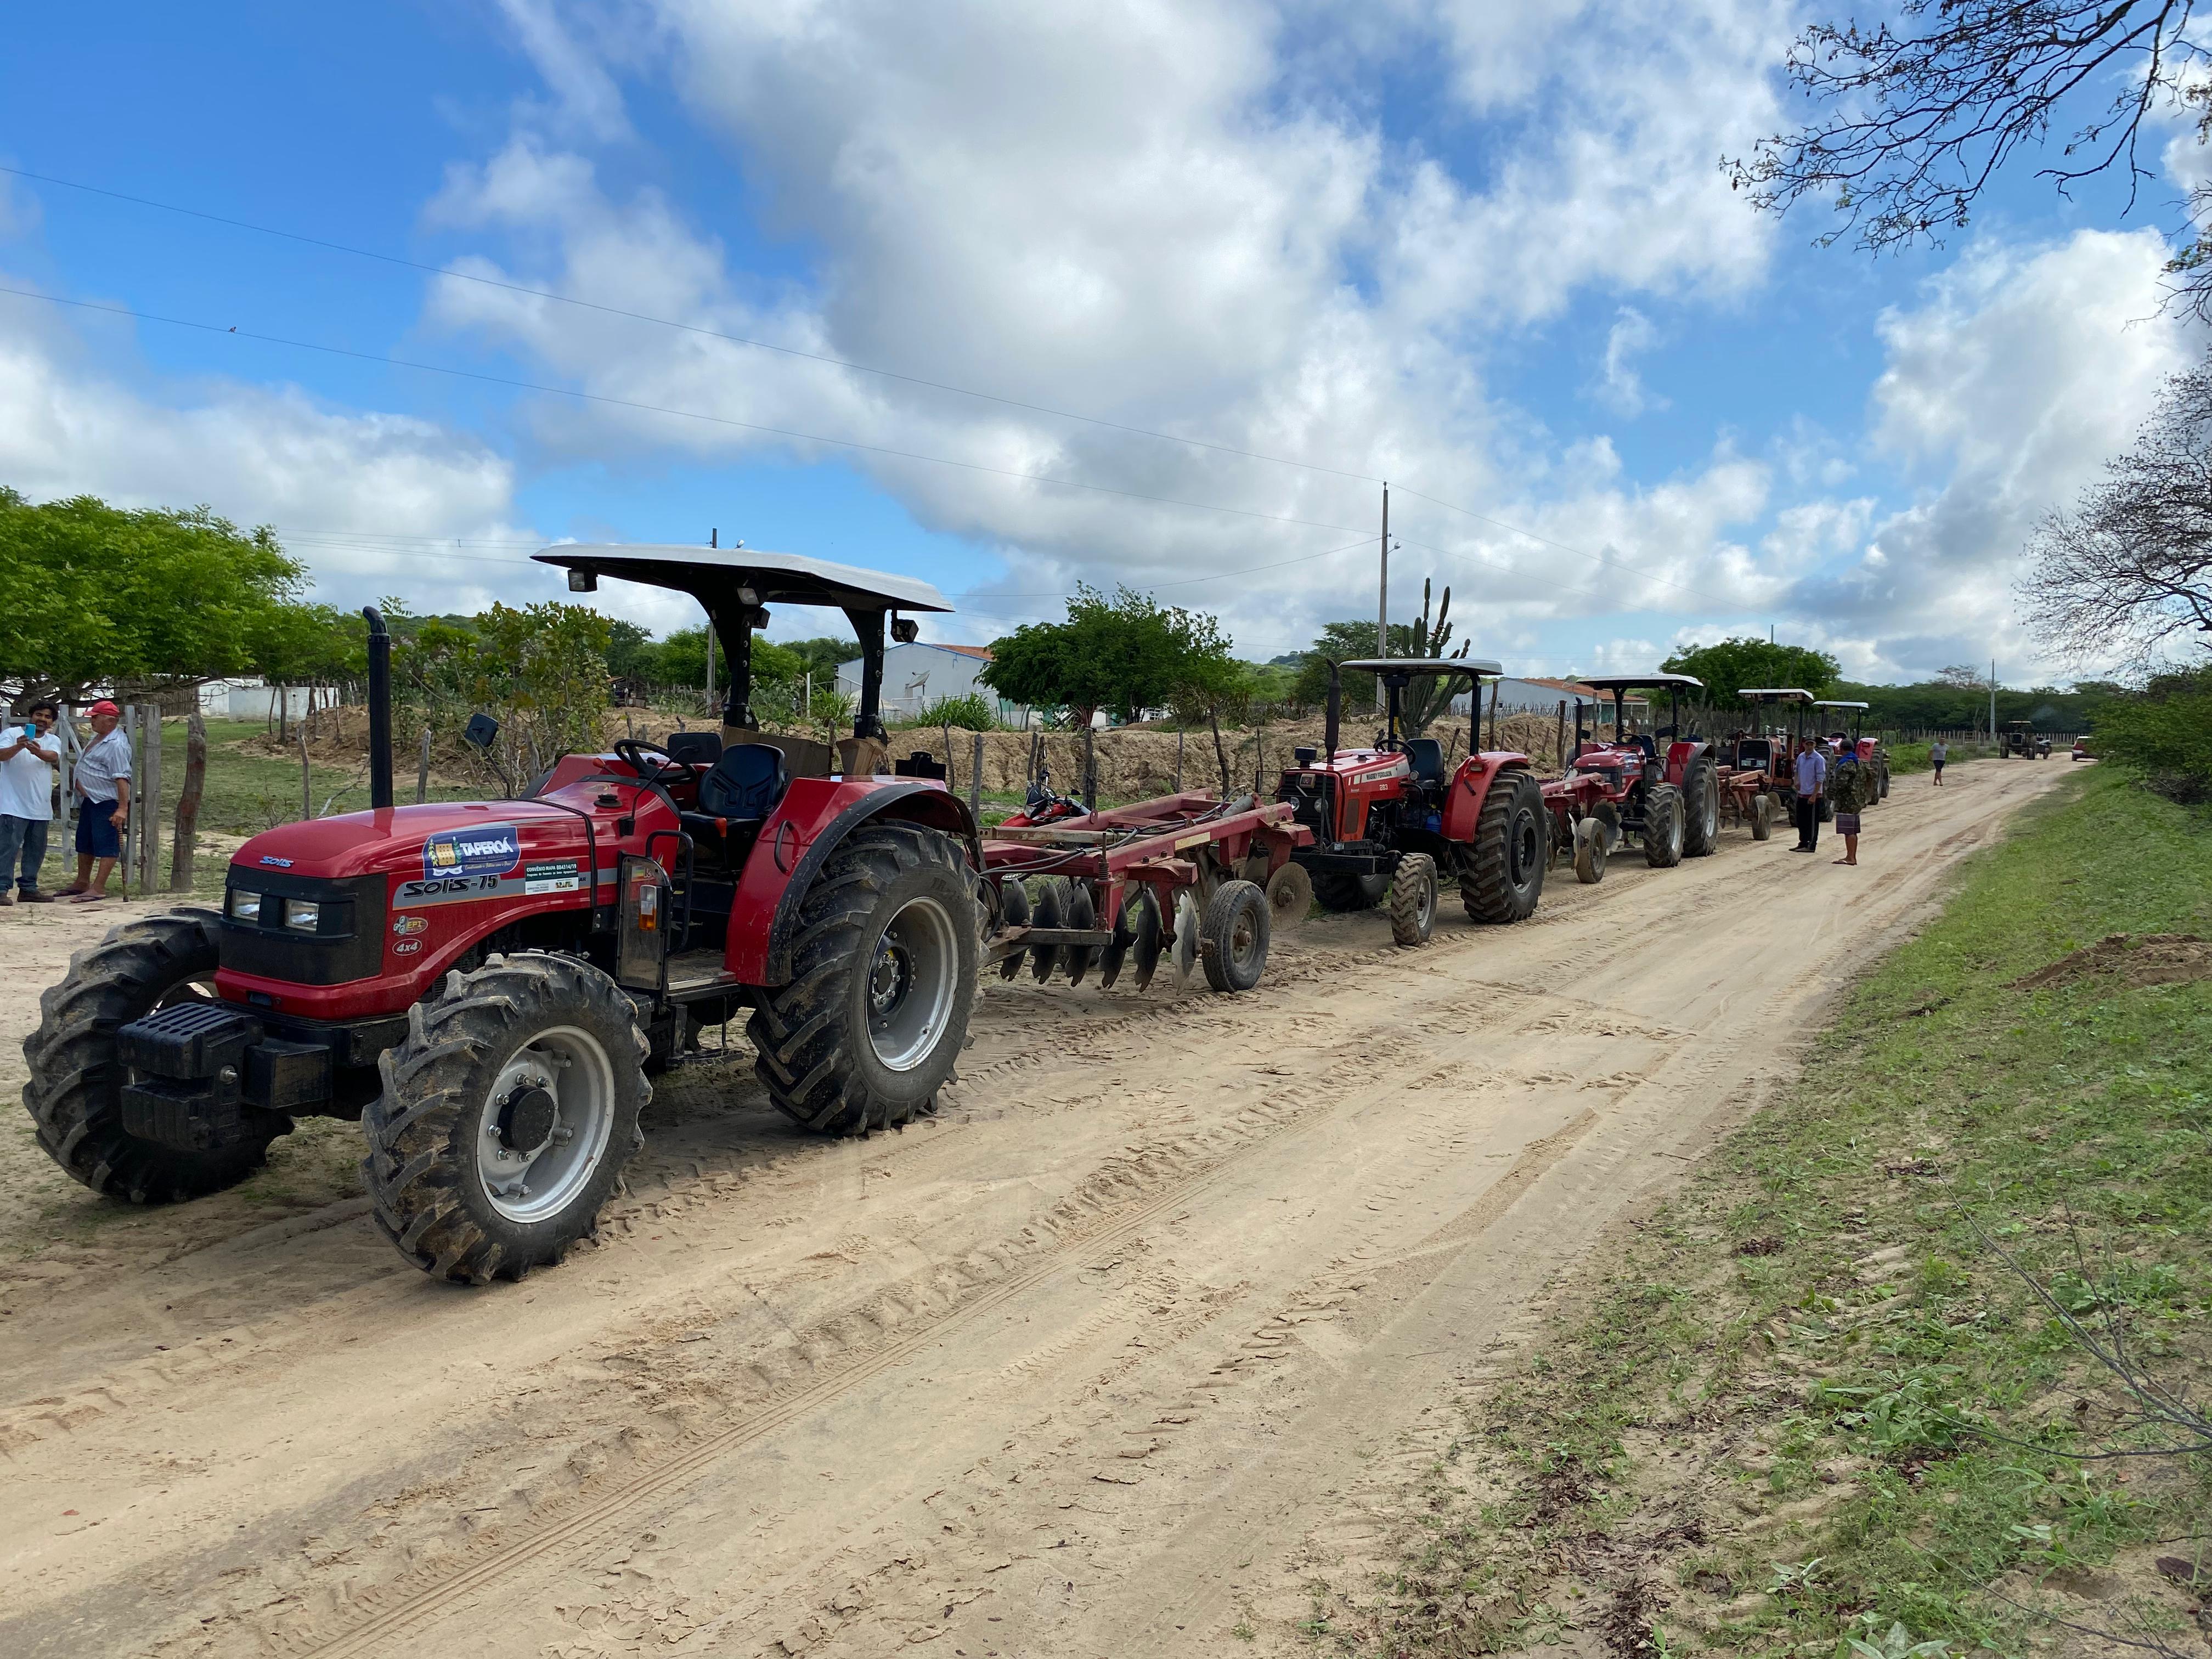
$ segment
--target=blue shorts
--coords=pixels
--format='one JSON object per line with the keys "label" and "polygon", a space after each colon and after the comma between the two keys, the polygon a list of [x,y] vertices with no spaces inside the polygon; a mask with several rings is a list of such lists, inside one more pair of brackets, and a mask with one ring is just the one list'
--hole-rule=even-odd
{"label": "blue shorts", "polygon": [[121,856],[121,836],[113,822],[118,802],[114,800],[102,801],[82,801],[76,829],[75,848],[77,852],[97,858],[112,859]]}

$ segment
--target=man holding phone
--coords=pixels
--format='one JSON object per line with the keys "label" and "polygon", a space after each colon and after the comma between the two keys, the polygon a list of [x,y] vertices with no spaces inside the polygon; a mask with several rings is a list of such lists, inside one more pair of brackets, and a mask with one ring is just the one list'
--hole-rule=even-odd
{"label": "man holding phone", "polygon": [[131,801],[131,755],[128,740],[120,731],[120,710],[113,702],[103,699],[92,705],[87,714],[95,736],[72,768],[72,786],[80,800],[76,839],[78,868],[75,883],[59,895],[78,904],[104,901],[114,864],[121,854],[121,836],[127,823]]}
{"label": "man holding phone", "polygon": [[51,902],[52,896],[39,890],[38,881],[46,854],[52,810],[54,775],[59,762],[60,744],[53,732],[59,709],[50,702],[33,703],[24,720],[0,729],[0,905]]}

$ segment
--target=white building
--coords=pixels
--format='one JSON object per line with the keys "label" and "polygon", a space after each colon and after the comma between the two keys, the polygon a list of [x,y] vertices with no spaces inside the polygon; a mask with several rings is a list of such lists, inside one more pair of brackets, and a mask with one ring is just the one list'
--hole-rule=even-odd
{"label": "white building", "polygon": [[[993,659],[988,647],[918,641],[888,644],[884,652],[881,710],[886,718],[912,715],[935,702],[977,694],[999,710],[1002,720],[1011,717],[1006,704],[978,677]],[[856,658],[839,665],[836,675],[837,691],[857,700],[860,689],[862,659]]]}

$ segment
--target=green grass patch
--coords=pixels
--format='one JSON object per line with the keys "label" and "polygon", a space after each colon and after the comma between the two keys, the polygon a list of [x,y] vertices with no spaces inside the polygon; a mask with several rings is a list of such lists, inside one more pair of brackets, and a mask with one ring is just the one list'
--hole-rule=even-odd
{"label": "green grass patch", "polygon": [[1997,1251],[2092,1322],[2111,1317],[2146,1371],[2204,1401],[2212,1339],[2212,983],[2185,966],[2172,983],[2128,963],[2030,988],[2016,982],[2112,934],[2212,934],[2212,820],[2095,773],[2025,811],[2008,840],[1975,860],[1945,914],[1869,975],[1815,1046],[1802,1080],[1729,1140],[1543,1339],[1541,1353],[1507,1384],[1462,1402],[1459,1431],[1437,1462],[1401,1569],[1378,1586],[1332,1586],[1316,1611],[1341,1652],[1490,1652],[1542,1644],[1564,1618],[1615,1650],[1850,1655],[1922,1641],[2011,1653],[2048,1644],[2051,1613],[2199,1650],[2182,1592],[2160,1583],[2150,1560],[2199,1552],[2212,1579],[2212,1471],[2203,1455],[2094,1460],[2077,1454],[2142,1449],[2172,1431],[2131,1428],[2132,1404]]}

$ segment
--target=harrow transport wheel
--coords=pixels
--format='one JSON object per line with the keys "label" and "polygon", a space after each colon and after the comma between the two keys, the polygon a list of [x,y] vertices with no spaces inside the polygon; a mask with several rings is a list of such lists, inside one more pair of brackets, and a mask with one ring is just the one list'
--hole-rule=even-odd
{"label": "harrow transport wheel", "polygon": [[973,928],[960,924],[969,906],[963,854],[951,837],[919,825],[879,820],[862,824],[825,861],[799,905],[789,984],[762,990],[747,1031],[758,1053],[756,1073],[776,1107],[804,1125],[830,1134],[854,1134],[896,1126],[933,1109],[936,1092],[951,1073],[966,1033],[976,969]]}
{"label": "harrow transport wheel", "polygon": [[213,910],[185,908],[127,921],[110,930],[99,945],[74,955],[65,979],[40,995],[40,1023],[22,1045],[29,1075],[22,1093],[41,1147],[71,1176],[96,1193],[143,1204],[187,1200],[234,1185],[263,1163],[269,1141],[290,1128],[289,1120],[275,1114],[257,1115],[263,1126],[244,1142],[214,1151],[185,1151],[130,1134],[121,1126],[121,1091],[128,1072],[115,1056],[118,1029],[173,1003],[212,999],[220,919]]}
{"label": "harrow transport wheel", "polygon": [[1717,851],[1720,826],[1720,796],[1716,768],[1710,756],[1694,758],[1686,770],[1680,793],[1686,817],[1684,851],[1690,857],[1708,856]]}
{"label": "harrow transport wheel", "polygon": [[1685,815],[1682,797],[1672,786],[1655,784],[1649,788],[1644,805],[1644,842],[1648,864],[1653,867],[1674,867],[1682,861],[1685,840]]}
{"label": "harrow transport wheel", "polygon": [[1400,946],[1413,946],[1425,943],[1433,933],[1437,908],[1437,878],[1434,861],[1428,854],[1407,854],[1400,858],[1389,896],[1388,911],[1394,942]]}
{"label": "harrow transport wheel", "polygon": [[1216,992],[1249,991],[1259,982],[1265,967],[1271,932],[1270,906],[1261,889],[1249,881],[1237,879],[1220,883],[1207,903],[1200,929],[1200,957],[1207,981]]}
{"label": "harrow transport wheel", "polygon": [[1463,905],[1471,921],[1486,923],[1510,923],[1527,918],[1537,906],[1548,860],[1548,818],[1539,785],[1524,771],[1515,770],[1498,777],[1488,789],[1477,820],[1473,844],[1459,880]]}
{"label": "harrow transport wheel", "polygon": [[362,1114],[368,1152],[361,1166],[378,1225],[408,1259],[436,1278],[479,1284],[558,1262],[572,1245],[590,1234],[629,1158],[643,1145],[638,1115],[653,1094],[642,1067],[649,1047],[625,993],[592,965],[565,956],[526,952],[492,957],[473,974],[451,973],[440,990],[410,1009],[408,1036],[379,1060],[383,1091]]}
{"label": "harrow transport wheel", "polygon": [[1325,910],[1339,913],[1356,912],[1374,908],[1383,897],[1390,883],[1389,875],[1358,875],[1340,872],[1325,871],[1313,876],[1314,895]]}
{"label": "harrow transport wheel", "polygon": [[1584,884],[1595,884],[1601,881],[1606,864],[1607,837],[1603,825],[1595,819],[1588,817],[1576,821],[1574,836],[1574,867],[1577,881]]}
{"label": "harrow transport wheel", "polygon": [[1753,798],[1751,815],[1751,833],[1754,841],[1762,842],[1769,840],[1771,835],[1775,798],[1763,791]]}
{"label": "harrow transport wheel", "polygon": [[1266,880],[1263,889],[1269,905],[1271,932],[1293,933],[1304,926],[1316,893],[1312,878],[1302,865],[1286,863]]}

